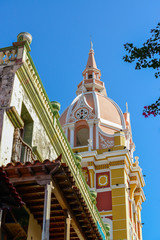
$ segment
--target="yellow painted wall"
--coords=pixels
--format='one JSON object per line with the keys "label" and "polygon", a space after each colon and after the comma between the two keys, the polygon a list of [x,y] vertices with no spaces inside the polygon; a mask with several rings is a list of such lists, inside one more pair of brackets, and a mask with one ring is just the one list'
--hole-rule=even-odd
{"label": "yellow painted wall", "polygon": [[113,231],[113,239],[116,240],[128,240],[127,237],[126,232],[128,231],[125,229],[123,230],[118,230],[120,231],[114,230]]}
{"label": "yellow painted wall", "polygon": [[38,223],[36,219],[35,221],[33,214],[30,214],[29,219],[29,224],[28,229],[27,240],[40,240],[41,238],[41,236],[42,232],[41,227]]}

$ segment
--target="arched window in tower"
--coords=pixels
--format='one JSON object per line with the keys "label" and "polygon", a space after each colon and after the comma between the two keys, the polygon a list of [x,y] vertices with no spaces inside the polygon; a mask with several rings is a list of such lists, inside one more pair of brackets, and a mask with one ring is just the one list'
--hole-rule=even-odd
{"label": "arched window in tower", "polygon": [[92,74],[91,73],[88,77],[88,79],[91,79],[92,78]]}
{"label": "arched window in tower", "polygon": [[88,145],[89,133],[89,129],[87,128],[82,128],[77,132],[76,137],[76,146],[84,146]]}

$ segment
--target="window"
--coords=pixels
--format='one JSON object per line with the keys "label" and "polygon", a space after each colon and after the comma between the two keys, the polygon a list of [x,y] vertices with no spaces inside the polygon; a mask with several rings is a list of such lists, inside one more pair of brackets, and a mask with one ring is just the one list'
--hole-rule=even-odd
{"label": "window", "polygon": [[20,161],[23,162],[29,161],[28,156],[28,155],[32,150],[30,149],[32,148],[26,147],[26,144],[30,146],[31,147],[32,145],[33,126],[33,120],[30,115],[27,109],[24,104],[22,104],[21,117],[24,122],[24,127],[21,131],[21,138],[23,139],[24,143],[22,143],[21,148],[21,154]]}
{"label": "window", "polygon": [[86,109],[79,109],[76,113],[76,118],[79,119],[86,119],[88,115],[88,110]]}
{"label": "window", "polygon": [[88,128],[82,128],[77,132],[76,139],[76,146],[84,146],[88,145],[89,133],[89,132]]}
{"label": "window", "polygon": [[24,128],[21,133],[21,136],[26,143],[31,146],[32,142],[33,125],[33,120],[30,115],[27,109],[24,104],[22,104],[21,117],[24,122]]}
{"label": "window", "polygon": [[91,73],[88,77],[88,79],[91,79],[92,78],[92,74]]}

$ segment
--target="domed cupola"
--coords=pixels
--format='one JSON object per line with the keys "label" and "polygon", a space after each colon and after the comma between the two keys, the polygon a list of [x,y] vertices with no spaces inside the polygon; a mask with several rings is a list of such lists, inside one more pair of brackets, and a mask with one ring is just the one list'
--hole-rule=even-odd
{"label": "domed cupola", "polygon": [[[127,140],[125,135],[127,130],[125,122],[129,113],[125,113],[125,117],[120,108],[113,100],[107,97],[106,90],[103,82],[100,80],[101,76],[101,72],[97,67],[96,62],[94,56],[94,52],[92,42],[86,67],[82,74],[83,75],[83,79],[78,86],[76,92],[77,96],[63,113],[60,118],[60,122],[70,143],[72,148],[86,147],[92,149],[101,149],[110,148],[115,146],[115,134],[123,135],[129,146],[132,141],[131,136]],[[127,145],[127,143],[124,144]]]}

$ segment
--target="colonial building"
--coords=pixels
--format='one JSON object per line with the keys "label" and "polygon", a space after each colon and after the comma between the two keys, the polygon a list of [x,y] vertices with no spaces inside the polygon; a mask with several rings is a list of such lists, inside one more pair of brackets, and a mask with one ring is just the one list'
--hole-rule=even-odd
{"label": "colonial building", "polygon": [[117,240],[123,239],[132,240],[142,240],[141,207],[141,205],[145,198],[143,191],[144,181],[141,168],[139,167],[138,157],[133,157],[135,146],[132,137],[130,118],[130,114],[126,105],[126,112],[122,113],[120,107],[111,99],[107,95],[104,83],[101,79],[101,72],[97,67],[94,56],[94,51],[91,42],[91,47],[86,67],[82,74],[84,79],[79,83],[76,92],[77,96],[63,113],[60,118],[60,122],[74,152],[80,153],[83,156],[82,163],[83,174],[91,190],[97,191],[97,207],[102,217],[104,222],[110,224],[110,240]]}
{"label": "colonial building", "polygon": [[[108,240],[108,229],[102,220],[96,206],[96,193],[90,190],[83,176],[81,168],[81,155],[73,153],[59,122],[59,114],[60,104],[56,102],[50,102],[42,84],[38,73],[29,52],[32,39],[30,33],[20,33],[11,47],[0,48],[0,167],[0,185],[1,189],[0,198],[0,239],[5,240],[47,240],[52,239],[61,240],[63,239],[68,240],[87,239]],[[18,208],[14,208],[24,205],[24,207]]]}

